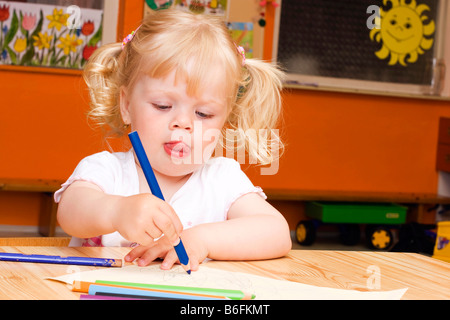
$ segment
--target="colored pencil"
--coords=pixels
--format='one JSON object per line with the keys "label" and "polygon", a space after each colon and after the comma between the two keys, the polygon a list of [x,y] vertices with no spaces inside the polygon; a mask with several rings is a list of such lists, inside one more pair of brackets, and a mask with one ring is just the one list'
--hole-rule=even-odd
{"label": "colored pencil", "polygon": [[[154,173],[150,163],[146,154],[139,136],[136,130],[128,135],[131,142],[136,155],[138,159],[144,174],[151,190],[152,194],[162,200],[165,200]],[[189,274],[191,273],[189,259],[183,244],[180,238],[178,243],[174,247],[180,263],[185,271]]]}
{"label": "colored pencil", "polygon": [[[162,291],[174,293],[180,293],[201,295],[205,295],[211,297],[226,298],[234,300],[246,300],[255,299],[255,295],[244,292],[240,290],[226,289],[203,288],[199,287],[175,286],[168,285],[150,284],[123,282],[112,281],[96,280],[95,284],[101,285],[120,286],[130,288],[136,288],[157,291]],[[73,287],[72,291],[87,293],[89,290],[89,286],[95,283],[79,281],[74,281]]]}
{"label": "colored pencil", "polygon": [[89,287],[88,295],[99,295],[116,296],[125,297],[146,298],[179,300],[220,300],[216,297],[209,297],[197,295],[178,293],[174,293],[162,292],[123,287],[92,284]]}
{"label": "colored pencil", "polygon": [[205,298],[218,299],[222,300],[223,299],[229,299],[228,297],[219,294],[206,292],[198,292],[190,291],[192,292],[177,290],[159,289],[129,285],[126,283],[115,282],[114,284],[108,283],[102,283],[97,281],[94,283],[92,282],[74,281],[72,289],[75,292],[88,293],[91,285],[106,286],[110,286],[124,288],[143,290],[162,293],[173,294],[186,294]]}
{"label": "colored pencil", "polygon": [[0,252],[0,261],[20,262],[39,263],[61,264],[72,265],[92,266],[105,267],[122,267],[122,260],[118,259],[99,258],[81,257],[68,256],[68,257],[45,255],[31,255],[16,253],[6,253]]}
{"label": "colored pencil", "polygon": [[145,300],[141,298],[126,297],[114,296],[90,295],[80,295],[80,300]]}

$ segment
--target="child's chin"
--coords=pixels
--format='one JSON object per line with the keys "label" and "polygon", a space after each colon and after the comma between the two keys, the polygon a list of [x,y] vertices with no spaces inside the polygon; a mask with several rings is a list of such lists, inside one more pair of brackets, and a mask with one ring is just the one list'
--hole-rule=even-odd
{"label": "child's chin", "polygon": [[170,164],[170,165],[166,167],[162,170],[160,172],[168,176],[177,177],[185,176],[191,174],[202,166],[202,164],[198,164],[190,163],[186,161],[185,162],[181,161],[175,161]]}

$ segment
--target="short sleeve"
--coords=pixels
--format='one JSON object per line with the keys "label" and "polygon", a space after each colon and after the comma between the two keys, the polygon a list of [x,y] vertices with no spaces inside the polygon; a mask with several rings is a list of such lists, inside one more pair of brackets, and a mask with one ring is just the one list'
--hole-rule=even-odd
{"label": "short sleeve", "polygon": [[247,176],[241,169],[239,163],[233,159],[222,157],[210,158],[205,165],[197,171],[195,171],[188,181],[173,195],[169,202],[177,213],[185,229],[201,224],[225,221],[228,217],[228,211],[235,201],[246,194],[255,193],[266,200],[266,196],[260,187],[255,187]]}
{"label": "short sleeve", "polygon": [[236,160],[224,158],[226,164],[222,164],[222,168],[219,172],[218,176],[221,181],[223,187],[222,191],[224,196],[224,202],[225,212],[227,212],[235,201],[241,197],[247,194],[251,193],[255,193],[262,197],[263,199],[267,199],[267,197],[261,188],[253,185],[253,184],[247,176],[241,169],[240,165]]}
{"label": "short sleeve", "polygon": [[81,160],[68,180],[63,184],[59,190],[55,192],[54,198],[56,203],[59,203],[63,192],[75,181],[85,181],[90,182],[98,186],[104,192],[110,194],[114,194],[115,182],[117,179],[117,175],[121,175],[121,166],[117,158],[111,153],[104,151],[87,157]]}
{"label": "short sleeve", "polygon": [[246,174],[242,171],[239,163],[233,159],[220,157],[220,158],[211,159],[206,172],[209,182],[207,185],[212,186],[216,189],[215,193],[219,192],[221,197],[214,197],[223,209],[224,219],[227,219],[227,212],[235,201],[244,195],[251,193],[256,193],[264,199],[268,199],[260,187],[254,186]]}

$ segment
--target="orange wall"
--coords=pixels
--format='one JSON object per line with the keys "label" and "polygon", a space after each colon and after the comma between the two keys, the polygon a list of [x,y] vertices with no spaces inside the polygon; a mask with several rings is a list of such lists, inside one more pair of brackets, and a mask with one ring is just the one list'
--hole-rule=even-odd
{"label": "orange wall", "polygon": [[414,99],[302,90],[285,90],[284,95],[284,128],[287,145],[285,155],[281,160],[278,174],[274,176],[259,176],[259,169],[253,169],[251,175],[256,183],[277,188],[294,188],[328,190],[350,190],[392,192],[437,192],[437,175],[435,164],[439,116],[450,116],[450,102],[418,99]]}
{"label": "orange wall", "polygon": [[[95,130],[88,125],[86,118],[88,107],[88,93],[80,72],[57,73],[39,72],[29,72],[35,69],[16,67],[0,67],[0,177],[11,178],[32,178],[65,179],[69,176],[81,158],[105,148],[99,130]],[[0,224],[17,225],[38,225],[39,197],[34,193],[0,192]],[[143,16],[143,2],[139,1],[121,0],[121,12],[127,13],[120,16],[117,33],[119,40],[136,28]]]}
{"label": "orange wall", "polygon": [[[286,152],[280,163],[278,175],[260,176],[258,167],[249,169],[248,174],[258,186],[276,188],[296,188],[326,190],[400,191],[411,192],[435,192],[437,187],[437,175],[435,164],[439,116],[450,116],[450,102],[419,99],[412,99],[307,90],[286,90],[283,94],[285,116],[283,129],[287,144]],[[89,127],[86,118],[88,96],[81,75],[23,72],[19,68],[0,68],[0,176],[14,178],[41,178],[64,179],[69,176],[81,158],[104,148],[100,132]],[[37,225],[38,198],[31,194],[0,192],[0,224]],[[132,0],[122,2],[122,10],[126,13],[119,24],[119,38],[135,29],[142,16],[144,2]],[[269,57],[270,46],[265,45],[265,58]],[[270,9],[268,15],[268,27],[272,26]]]}

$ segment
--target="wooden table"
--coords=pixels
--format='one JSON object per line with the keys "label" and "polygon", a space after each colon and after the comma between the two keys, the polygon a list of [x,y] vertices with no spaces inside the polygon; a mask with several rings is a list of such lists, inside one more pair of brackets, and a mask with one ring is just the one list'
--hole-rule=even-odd
{"label": "wooden table", "polygon": [[[402,299],[450,299],[450,263],[413,253],[367,252],[337,251],[292,250],[285,258],[262,261],[239,262],[209,261],[206,266],[232,271],[245,272],[277,279],[284,279],[317,286],[367,291],[368,279],[377,267],[380,275],[380,290],[384,291],[408,288]],[[44,278],[64,275],[68,272],[93,270],[93,267],[9,262],[0,262],[0,299],[78,299],[80,294],[72,292],[68,285],[54,281],[44,280]],[[104,248],[33,247],[8,247],[2,246],[0,252],[16,252],[28,254],[38,254],[116,258],[122,258],[131,249],[114,247]]]}

